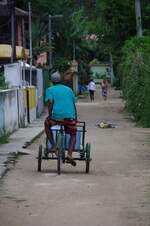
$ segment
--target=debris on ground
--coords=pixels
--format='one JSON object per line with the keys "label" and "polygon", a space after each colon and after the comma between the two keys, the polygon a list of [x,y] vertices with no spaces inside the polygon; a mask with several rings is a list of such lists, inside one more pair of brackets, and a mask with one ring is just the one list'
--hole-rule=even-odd
{"label": "debris on ground", "polygon": [[104,122],[103,121],[99,123],[96,125],[98,128],[115,128],[116,126],[116,125],[112,123]]}

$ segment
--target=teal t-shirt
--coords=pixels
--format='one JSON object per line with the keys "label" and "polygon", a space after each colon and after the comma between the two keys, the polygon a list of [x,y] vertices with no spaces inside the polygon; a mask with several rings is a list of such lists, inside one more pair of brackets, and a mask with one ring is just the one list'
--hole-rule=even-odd
{"label": "teal t-shirt", "polygon": [[76,117],[75,101],[75,97],[73,92],[72,89],[66,86],[61,84],[58,84],[51,87],[47,88],[46,93],[45,101],[51,100],[53,101],[53,105],[52,118],[58,120],[62,119],[67,118],[75,119]]}

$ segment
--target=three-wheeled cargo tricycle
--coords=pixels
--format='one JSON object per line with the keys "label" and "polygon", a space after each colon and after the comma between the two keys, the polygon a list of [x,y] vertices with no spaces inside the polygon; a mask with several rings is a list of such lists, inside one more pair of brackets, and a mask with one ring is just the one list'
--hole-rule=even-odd
{"label": "three-wheeled cargo tricycle", "polygon": [[[70,135],[65,133],[63,125],[58,123],[58,125],[52,127],[53,136],[56,143],[57,155],[55,152],[55,154],[51,152],[51,145],[47,138],[46,139],[46,144],[44,148],[40,144],[38,154],[37,160],[38,158],[38,166],[37,170],[41,172],[42,161],[45,160],[57,160],[57,173],[61,175],[61,163],[65,164],[66,162],[66,154],[68,149],[69,143]],[[79,161],[84,161],[85,163],[85,173],[89,173],[91,157],[91,144],[89,143],[85,143],[86,123],[82,121],[78,121],[77,124],[76,144],[75,147],[73,154],[73,159]]]}

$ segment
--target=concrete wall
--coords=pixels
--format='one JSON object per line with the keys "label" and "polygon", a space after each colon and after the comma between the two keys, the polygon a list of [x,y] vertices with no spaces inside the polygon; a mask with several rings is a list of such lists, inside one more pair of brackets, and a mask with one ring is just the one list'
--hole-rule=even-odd
{"label": "concrete wall", "polygon": [[20,89],[18,89],[17,93],[18,91],[18,110],[19,120],[18,118],[19,122],[19,127],[21,128],[25,128],[23,127],[27,126],[28,121],[27,118],[27,99],[26,88],[24,87]]}
{"label": "concrete wall", "polygon": [[28,95],[27,100],[28,98],[27,105],[28,117],[28,121],[29,123],[35,120],[36,119],[36,115],[37,99],[37,91],[35,87],[33,86],[29,86],[31,87],[27,87],[27,97]]}
{"label": "concrete wall", "polygon": [[0,128],[1,133],[10,133],[18,129],[19,125],[18,120],[18,111],[17,94],[17,90],[15,89],[9,89],[11,90],[6,90],[0,91],[0,113],[1,113],[0,117],[1,121]]}
{"label": "concrete wall", "polygon": [[37,91],[37,117],[39,117],[43,111],[44,104],[43,103],[43,92],[44,94],[43,87],[43,74],[42,69],[37,69],[37,87],[36,85]]}
{"label": "concrete wall", "polygon": [[[8,82],[10,90],[1,91],[0,94],[0,132],[4,131],[5,129],[5,132],[10,133],[19,127],[25,127],[29,123],[36,119],[36,117],[40,116],[43,111],[44,106],[43,105],[43,74],[42,69],[38,69],[34,68],[32,75],[32,86],[27,86],[23,87],[23,81],[23,77],[28,79],[30,80],[29,74],[29,70],[26,70],[27,74],[27,76],[23,76],[23,63],[21,62],[17,62],[19,63],[8,64],[4,66],[4,74],[6,82]],[[28,64],[25,64],[25,68],[27,69]],[[13,106],[11,110],[11,105]],[[24,84],[26,84],[25,80]]]}
{"label": "concrete wall", "polygon": [[0,92],[0,134],[9,133],[7,134],[11,133],[16,130],[20,127],[21,128],[25,127],[29,123],[36,119],[37,98],[37,91],[35,87],[31,86],[32,87],[18,88],[14,89],[2,90]]}
{"label": "concrete wall", "polygon": [[0,93],[0,134],[3,134],[4,132],[5,124],[4,126],[5,120],[4,116],[5,114],[4,104],[5,100],[5,94],[1,92]]}
{"label": "concrete wall", "polygon": [[6,82],[8,82],[9,88],[14,87],[18,87],[22,86],[22,71],[21,64],[19,63],[14,63],[12,64],[8,64],[4,66],[4,74]]}

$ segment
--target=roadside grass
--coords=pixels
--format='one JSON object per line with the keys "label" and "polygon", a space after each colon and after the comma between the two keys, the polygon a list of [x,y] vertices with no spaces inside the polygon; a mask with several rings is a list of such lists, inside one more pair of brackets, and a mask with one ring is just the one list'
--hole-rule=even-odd
{"label": "roadside grass", "polygon": [[6,134],[2,135],[0,135],[0,144],[4,144],[9,143],[9,136]]}
{"label": "roadside grass", "polygon": [[78,95],[77,98],[80,99],[86,98],[89,94],[89,92],[87,91],[83,92],[81,93],[83,94]]}

